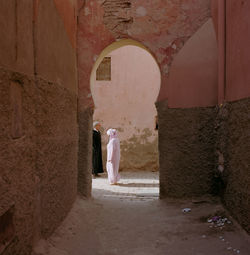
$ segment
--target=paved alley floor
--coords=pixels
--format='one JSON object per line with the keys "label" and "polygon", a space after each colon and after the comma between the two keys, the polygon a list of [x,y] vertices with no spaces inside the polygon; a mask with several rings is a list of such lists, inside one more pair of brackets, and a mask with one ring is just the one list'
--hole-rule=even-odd
{"label": "paved alley floor", "polygon": [[[63,223],[47,241],[42,240],[35,249],[34,255],[133,255],[222,255],[239,254],[246,255],[250,254],[250,242],[249,237],[228,214],[218,201],[207,197],[193,200],[174,200],[170,199],[162,200],[158,199],[159,188],[158,173],[152,172],[140,172],[132,173],[126,172],[121,174],[122,178],[119,185],[109,185],[105,174],[93,180],[93,198],[88,200],[78,198],[68,216]],[[191,211],[184,213],[183,208],[190,208]]]}

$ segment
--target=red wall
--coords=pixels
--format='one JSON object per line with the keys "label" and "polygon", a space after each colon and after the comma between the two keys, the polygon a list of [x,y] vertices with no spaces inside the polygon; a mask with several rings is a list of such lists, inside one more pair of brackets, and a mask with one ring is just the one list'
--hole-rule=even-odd
{"label": "red wall", "polygon": [[211,15],[213,19],[214,23],[214,25],[217,37],[218,37],[218,0],[211,0]]}
{"label": "red wall", "polygon": [[61,222],[67,214],[76,198],[77,190],[77,163],[78,141],[77,106],[77,81],[76,52],[74,45],[76,38],[76,18],[73,12],[76,5],[76,0],[59,1],[45,0],[0,0],[0,113],[1,132],[0,137],[0,216],[6,213],[9,209],[14,207],[13,222],[15,228],[14,239],[10,246],[6,244],[4,254],[30,254],[32,245],[42,237],[47,237]]}
{"label": "red wall", "polygon": [[226,2],[226,25],[227,23],[226,35],[226,99],[228,101],[232,101],[248,97],[250,97],[250,52],[249,48],[250,44],[250,20],[249,16],[250,12],[250,1],[246,0],[238,1],[240,0],[230,0]]}
{"label": "red wall", "polygon": [[77,25],[76,27],[77,21],[76,23],[77,17],[76,13],[77,9],[77,4],[76,0],[63,0],[65,1],[58,0],[54,0],[56,7],[64,23],[65,29],[68,35],[72,45],[75,49],[76,45],[76,33]]}
{"label": "red wall", "polygon": [[179,108],[202,107],[213,106],[217,104],[217,86],[218,82],[217,75],[218,71],[217,44],[216,37],[212,20],[211,19],[199,29],[194,36],[189,39],[175,58],[170,69],[170,74],[168,84],[169,91],[168,104],[170,108]]}
{"label": "red wall", "polygon": [[[223,90],[223,101],[233,101],[250,97],[250,74],[249,70],[250,62],[250,53],[249,49],[250,41],[250,21],[249,17],[250,9],[250,2],[246,0],[239,1],[237,0],[227,0],[224,2],[225,10],[223,11],[223,0],[211,0],[211,10],[215,28],[218,34],[219,29],[218,41],[220,46],[219,55],[221,59],[220,64],[224,64],[224,68],[221,68],[221,70],[225,69],[226,74],[219,71],[219,76],[226,76],[225,84],[219,84],[218,88],[222,92]],[[225,35],[224,50],[221,46],[223,36],[222,33],[223,28],[218,29],[219,25],[223,26],[223,19],[226,19]],[[226,17],[218,16],[218,11],[225,13]],[[225,52],[225,59],[223,50]]]}

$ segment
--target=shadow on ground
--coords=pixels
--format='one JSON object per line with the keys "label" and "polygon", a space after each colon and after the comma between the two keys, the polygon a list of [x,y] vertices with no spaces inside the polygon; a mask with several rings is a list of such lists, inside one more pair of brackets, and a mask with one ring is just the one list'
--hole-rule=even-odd
{"label": "shadow on ground", "polygon": [[137,188],[142,187],[153,187],[158,188],[159,186],[159,184],[155,184],[143,183],[126,183],[128,184],[124,183],[119,183],[116,185],[123,187],[139,187]]}

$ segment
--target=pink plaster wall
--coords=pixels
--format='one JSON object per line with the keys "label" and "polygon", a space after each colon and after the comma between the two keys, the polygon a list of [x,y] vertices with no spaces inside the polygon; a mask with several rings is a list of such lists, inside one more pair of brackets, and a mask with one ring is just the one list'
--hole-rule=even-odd
{"label": "pink plaster wall", "polygon": [[105,152],[108,139],[106,133],[107,129],[111,127],[119,129],[119,137],[121,141],[121,161],[120,170],[126,170],[142,169],[145,170],[158,170],[158,160],[157,133],[154,129],[155,123],[154,119],[157,114],[156,109],[154,104],[158,95],[160,87],[160,72],[157,64],[151,55],[145,50],[135,46],[124,46],[110,53],[111,61],[111,81],[95,81],[91,85],[91,89],[95,105],[94,120],[100,121],[104,129],[103,142]]}
{"label": "pink plaster wall", "polygon": [[[250,23],[249,17],[250,5],[249,1],[243,0],[244,1],[231,0],[225,1],[224,8],[226,10],[222,10],[224,0],[219,1],[215,0],[211,0],[211,11],[214,23],[215,29],[218,34],[218,42],[220,45],[219,53],[220,61],[220,66],[219,75],[221,75],[221,81],[218,87],[220,95],[219,101],[233,101],[249,97],[250,95],[250,88],[249,84],[250,78],[249,68],[250,62],[250,54],[248,49],[250,41],[249,27]],[[226,20],[225,30],[223,33],[223,20]],[[224,76],[226,76],[226,81],[224,81]],[[220,14],[227,15],[224,17]],[[224,39],[224,32],[226,37]],[[226,54],[226,57],[223,55]]]}
{"label": "pink plaster wall", "polygon": [[227,28],[226,32],[227,36],[226,41],[226,78],[227,82],[226,87],[226,100],[232,101],[248,97],[250,97],[250,74],[249,70],[250,64],[250,53],[249,49],[250,41],[250,21],[249,17],[250,9],[250,2],[246,0],[239,1],[237,0],[232,0],[228,1],[227,0],[226,17]]}
{"label": "pink plaster wall", "polygon": [[217,74],[218,70],[217,45],[216,36],[212,20],[210,18],[186,43],[175,58],[170,70],[169,82],[169,108],[184,108],[202,106],[213,106],[217,104]]}
{"label": "pink plaster wall", "polygon": [[58,0],[54,0],[55,4],[60,15],[63,20],[65,28],[66,31],[68,35],[72,45],[72,47],[76,48],[76,42],[77,18],[76,12],[77,10],[77,0],[63,0],[65,1]]}
{"label": "pink plaster wall", "polygon": [[218,0],[211,0],[211,15],[213,19],[215,29],[217,38],[218,36]]}
{"label": "pink plaster wall", "polygon": [[[76,19],[73,11],[69,9],[68,13],[64,12],[66,3],[66,1],[62,1],[60,4],[50,0],[39,1],[37,8],[37,15],[34,28],[34,37],[35,47],[34,51],[35,57],[35,66],[34,68],[36,73],[43,78],[59,84],[73,93],[78,93],[77,80],[76,51],[74,47],[73,38],[76,38]],[[72,27],[71,36],[68,35],[69,28],[72,22]],[[69,0],[67,1],[73,2]]]}

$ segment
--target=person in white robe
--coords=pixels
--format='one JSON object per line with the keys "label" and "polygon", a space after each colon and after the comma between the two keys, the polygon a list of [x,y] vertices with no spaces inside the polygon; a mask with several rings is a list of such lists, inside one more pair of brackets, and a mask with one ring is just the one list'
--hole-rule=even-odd
{"label": "person in white robe", "polygon": [[115,129],[110,129],[107,132],[108,137],[109,135],[109,141],[107,145],[107,159],[106,168],[107,170],[109,183],[112,185],[117,184],[117,183],[120,179],[119,169],[120,157],[120,142],[117,134],[117,130]]}

